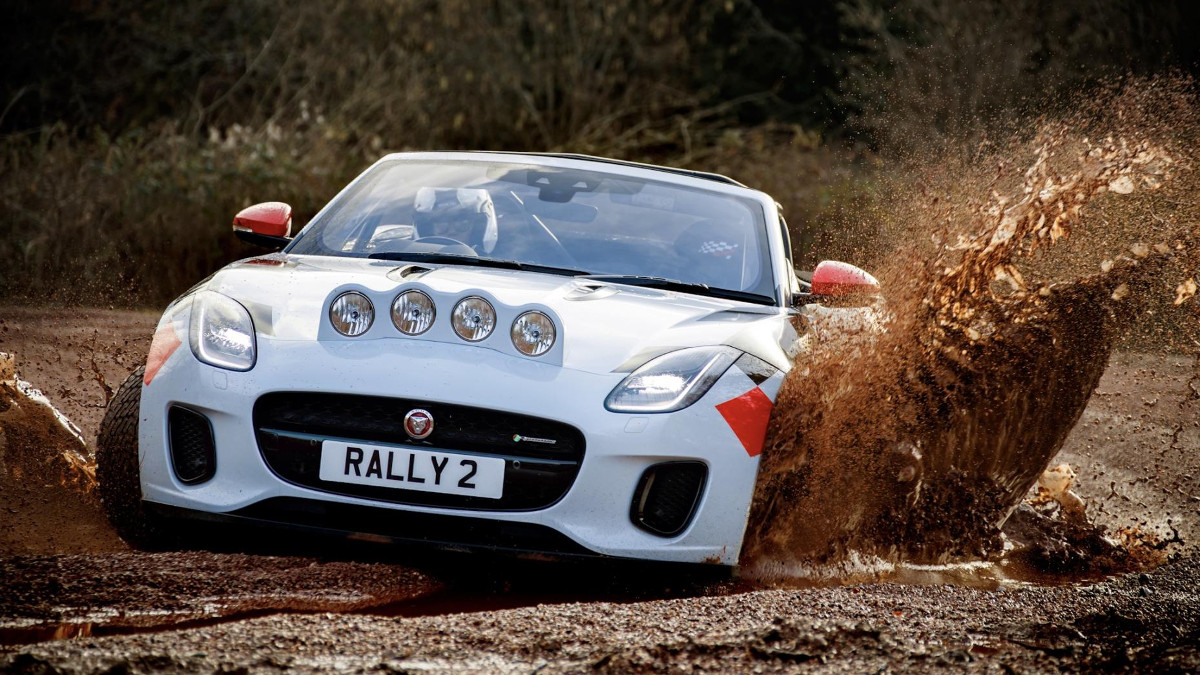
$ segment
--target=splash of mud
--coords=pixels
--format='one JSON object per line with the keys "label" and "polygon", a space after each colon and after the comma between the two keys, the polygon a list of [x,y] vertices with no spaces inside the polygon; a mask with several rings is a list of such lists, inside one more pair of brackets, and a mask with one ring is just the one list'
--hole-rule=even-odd
{"label": "splash of mud", "polygon": [[0,376],[0,514],[0,554],[98,552],[120,550],[124,548],[100,510],[95,488],[95,467],[77,429],[37,390],[17,376],[10,357],[5,378]]}
{"label": "splash of mud", "polygon": [[1002,526],[1051,461],[1084,410],[1120,335],[1160,295],[1194,313],[1197,303],[1191,296],[1199,257],[1196,180],[1198,109],[1193,83],[1162,79],[1112,88],[1064,122],[1040,122],[1037,133],[963,167],[947,161],[914,197],[897,201],[896,218],[921,229],[907,229],[907,244],[880,274],[887,292],[886,329],[878,334],[817,341],[785,380],[771,424],[743,554],[751,569],[766,577],[797,561],[821,564],[861,554],[925,564],[988,558],[1003,551]]}

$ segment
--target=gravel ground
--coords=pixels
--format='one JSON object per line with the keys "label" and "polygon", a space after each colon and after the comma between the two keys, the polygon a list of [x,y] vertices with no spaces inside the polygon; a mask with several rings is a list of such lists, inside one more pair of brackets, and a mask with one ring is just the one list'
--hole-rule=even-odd
{"label": "gravel ground", "polygon": [[1200,668],[1200,605],[1195,586],[1200,566],[1191,559],[1165,566],[1151,575],[1129,575],[1089,587],[1027,588],[984,591],[951,586],[905,586],[886,584],[790,591],[774,590],[629,604],[583,603],[537,606],[510,610],[413,618],[337,614],[275,615],[189,630],[40,644],[0,658],[0,665],[19,672],[336,670],[390,672],[470,670],[522,672],[686,670],[726,671],[816,669],[862,672],[886,669],[929,670],[949,667],[975,670],[1124,669],[1188,672]]}
{"label": "gravel ground", "polygon": [[1174,531],[1193,548],[1200,542],[1200,364],[1186,358],[1121,352],[1114,355],[1083,416],[1054,463],[1069,462],[1077,472],[1077,492],[1086,500],[1089,517],[1110,528],[1141,527],[1170,539]]}

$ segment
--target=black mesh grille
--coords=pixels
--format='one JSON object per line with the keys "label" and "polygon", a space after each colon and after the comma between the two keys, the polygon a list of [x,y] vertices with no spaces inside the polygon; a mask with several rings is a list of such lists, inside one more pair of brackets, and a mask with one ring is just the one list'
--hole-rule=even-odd
{"label": "black mesh grille", "polygon": [[203,482],[212,478],[216,469],[215,444],[211,425],[207,417],[198,412],[177,406],[172,406],[169,411],[168,416],[170,447],[173,469],[178,479],[185,484],[194,484]]}
{"label": "black mesh grille", "polygon": [[686,528],[695,512],[707,474],[707,466],[699,462],[667,462],[649,467],[643,474],[634,495],[630,517],[636,525],[654,534],[665,536],[676,536]]}
{"label": "black mesh grille", "polygon": [[[268,466],[284,480],[327,492],[358,496],[397,503],[493,510],[529,510],[547,507],[563,497],[576,477],[584,454],[584,437],[576,427],[552,420],[480,408],[411,399],[303,392],[278,392],[265,395],[255,403],[254,418],[259,448]],[[503,498],[493,499],[326,481],[319,479],[321,444],[326,438],[457,452],[506,459]],[[414,408],[428,411],[435,421],[431,436],[420,440],[411,439],[402,426],[405,415]]]}

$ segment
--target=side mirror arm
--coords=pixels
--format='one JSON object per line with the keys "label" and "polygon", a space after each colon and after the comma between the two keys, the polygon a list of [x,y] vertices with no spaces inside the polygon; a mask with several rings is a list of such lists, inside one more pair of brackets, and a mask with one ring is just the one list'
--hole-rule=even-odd
{"label": "side mirror arm", "polygon": [[798,308],[811,304],[821,304],[823,299],[826,297],[808,292],[798,292],[792,294],[792,298],[791,307]]}
{"label": "side mirror arm", "polygon": [[863,291],[839,295],[835,295],[808,293],[797,293],[792,296],[792,309],[798,309],[807,305],[817,304],[824,307],[837,308],[854,308],[869,307],[876,304],[880,301],[881,296],[877,293]]}
{"label": "side mirror arm", "polygon": [[247,229],[235,229],[234,234],[242,241],[247,243],[274,251],[280,251],[291,242],[290,238],[257,233]]}

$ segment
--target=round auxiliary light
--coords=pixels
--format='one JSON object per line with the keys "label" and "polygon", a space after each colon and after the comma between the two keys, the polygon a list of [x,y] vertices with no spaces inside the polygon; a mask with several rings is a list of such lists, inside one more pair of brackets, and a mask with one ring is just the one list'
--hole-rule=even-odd
{"label": "round auxiliary light", "polygon": [[374,309],[370,300],[363,294],[355,291],[351,291],[339,295],[330,306],[329,315],[333,327],[341,334],[350,337],[356,337],[366,332],[373,323],[374,315]]}
{"label": "round auxiliary light", "polygon": [[553,321],[546,315],[538,311],[530,311],[522,314],[514,322],[510,331],[513,344],[521,353],[530,356],[539,356],[550,350],[555,343],[556,331]]}
{"label": "round auxiliary light", "polygon": [[391,316],[393,323],[400,332],[409,335],[420,335],[429,329],[432,325],[436,315],[436,308],[431,298],[423,292],[415,290],[408,290],[398,295],[391,306]]}
{"label": "round auxiliary light", "polygon": [[451,318],[453,329],[459,337],[467,341],[476,342],[487,338],[493,331],[496,321],[496,316],[493,306],[485,299],[478,296],[469,296],[459,301],[454,307]]}

